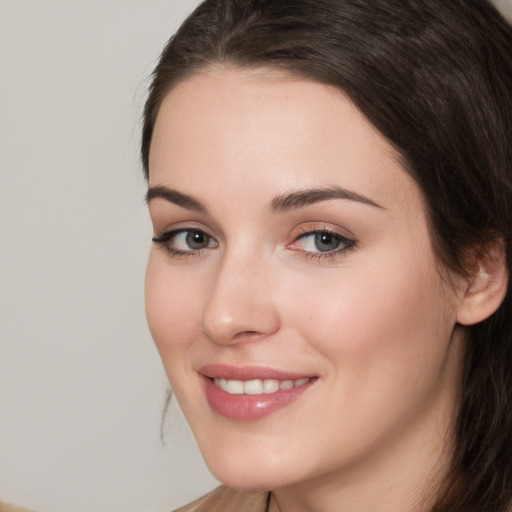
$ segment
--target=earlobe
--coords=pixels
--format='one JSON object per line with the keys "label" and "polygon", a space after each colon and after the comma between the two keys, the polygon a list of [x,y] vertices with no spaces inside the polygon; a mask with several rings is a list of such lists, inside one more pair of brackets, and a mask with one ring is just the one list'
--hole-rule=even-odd
{"label": "earlobe", "polygon": [[482,321],[489,317],[499,308],[506,294],[508,283],[508,274],[506,262],[505,242],[501,239],[490,244],[485,251],[474,253],[470,259],[468,279],[466,281],[466,289],[457,310],[457,322],[462,325],[473,325]]}

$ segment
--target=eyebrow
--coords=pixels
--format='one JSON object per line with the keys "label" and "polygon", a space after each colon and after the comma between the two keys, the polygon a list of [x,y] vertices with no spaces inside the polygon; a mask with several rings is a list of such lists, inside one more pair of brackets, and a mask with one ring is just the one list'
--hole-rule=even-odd
{"label": "eyebrow", "polygon": [[[336,199],[350,200],[378,208],[383,208],[382,206],[363,195],[340,187],[331,187],[327,188],[302,189],[274,197],[270,204],[270,213],[283,213],[291,210],[300,208],[320,202]],[[155,186],[149,188],[145,197],[145,202],[148,204],[151,200],[159,198],[193,211],[200,213],[207,213],[207,209],[200,201],[189,195],[164,186]]]}
{"label": "eyebrow", "polygon": [[189,195],[177,191],[164,186],[157,186],[148,188],[145,198],[146,205],[147,204],[154,199],[160,198],[177,205],[200,213],[206,213],[207,211],[206,207],[201,202]]}
{"label": "eyebrow", "polygon": [[271,202],[270,207],[271,212],[276,213],[280,213],[314,204],[319,202],[337,199],[349,200],[354,201],[378,208],[383,208],[382,206],[365,196],[355,192],[339,187],[331,187],[327,188],[307,189],[295,191],[275,197]]}

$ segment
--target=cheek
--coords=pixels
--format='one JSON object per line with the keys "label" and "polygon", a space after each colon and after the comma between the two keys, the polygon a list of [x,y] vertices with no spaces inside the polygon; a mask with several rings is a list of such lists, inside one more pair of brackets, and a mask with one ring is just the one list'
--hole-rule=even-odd
{"label": "cheek", "polygon": [[172,272],[172,267],[164,262],[162,255],[152,251],[149,258],[146,272],[145,285],[145,293],[146,315],[150,331],[165,365],[169,359],[167,355],[183,349],[189,344],[192,336],[192,319],[199,315],[198,301],[191,287],[186,285],[178,272]]}
{"label": "cheek", "polygon": [[379,440],[400,432],[416,418],[424,417],[425,411],[441,396],[448,397],[454,385],[447,385],[443,373],[448,367],[450,336],[453,325],[443,302],[436,271],[419,273],[412,265],[407,269],[397,267],[384,274],[377,272],[357,273],[354,269],[329,283],[309,283],[307,294],[300,290],[295,290],[295,297],[302,296],[300,307],[294,312],[288,310],[290,322],[294,323],[300,334],[323,358],[326,363],[325,385],[328,390],[321,408],[325,424],[334,426],[325,430],[325,435],[335,439],[341,438],[336,445],[348,457],[355,456],[359,449],[371,447]]}
{"label": "cheek", "polygon": [[435,380],[435,375],[441,369],[455,321],[455,311],[450,305],[440,285],[441,281],[435,268],[427,261],[412,257],[383,271],[376,266],[362,269],[344,268],[337,273],[333,272],[329,280],[310,281],[304,290],[293,290],[294,297],[301,297],[299,306],[295,312],[289,310],[289,314],[302,333],[329,361],[333,374],[358,395],[364,392],[382,394],[376,387],[385,385],[396,388],[394,392],[399,393],[416,381],[420,386],[425,379]]}

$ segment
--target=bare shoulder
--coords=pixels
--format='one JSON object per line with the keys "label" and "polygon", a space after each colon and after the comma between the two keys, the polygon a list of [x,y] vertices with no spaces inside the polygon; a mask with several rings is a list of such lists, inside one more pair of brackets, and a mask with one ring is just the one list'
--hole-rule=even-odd
{"label": "bare shoulder", "polygon": [[266,504],[267,493],[263,492],[255,493],[251,493],[238,491],[222,486],[215,489],[211,492],[195,501],[176,510],[173,512],[264,512]]}

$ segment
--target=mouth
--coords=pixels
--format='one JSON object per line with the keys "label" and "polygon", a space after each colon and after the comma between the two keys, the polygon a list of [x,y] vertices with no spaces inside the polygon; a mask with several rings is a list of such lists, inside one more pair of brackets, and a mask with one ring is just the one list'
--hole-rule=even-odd
{"label": "mouth", "polygon": [[312,378],[307,377],[294,380],[288,379],[284,380],[272,379],[254,379],[245,381],[241,380],[231,380],[216,377],[213,380],[214,385],[231,395],[238,395],[242,394],[251,395],[272,394],[282,390],[288,390],[306,385],[310,382]]}
{"label": "mouth", "polygon": [[214,412],[229,419],[243,421],[255,421],[292,404],[316,383],[319,377],[303,375],[265,368],[255,367],[233,367],[222,365],[209,365],[202,368],[198,372],[202,382],[208,404]]}

